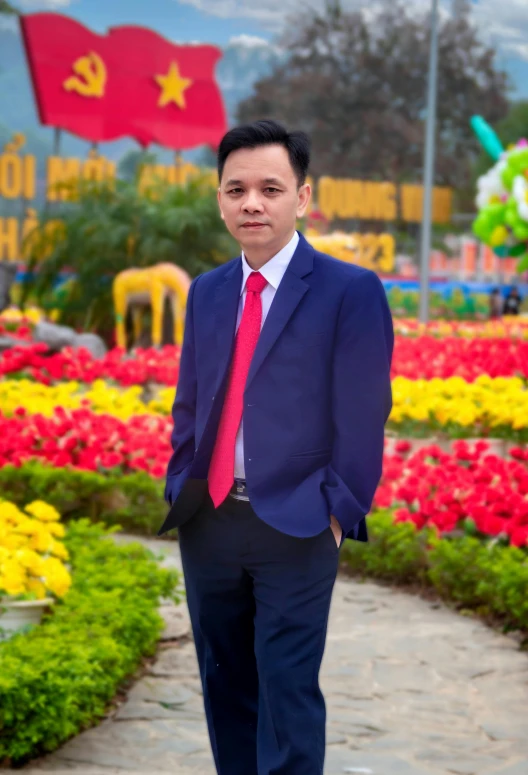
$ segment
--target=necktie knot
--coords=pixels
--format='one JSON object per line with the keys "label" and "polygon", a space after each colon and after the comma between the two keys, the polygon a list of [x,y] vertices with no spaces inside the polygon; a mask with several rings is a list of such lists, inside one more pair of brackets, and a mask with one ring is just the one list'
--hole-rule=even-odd
{"label": "necktie knot", "polygon": [[248,277],[246,283],[246,287],[247,291],[251,291],[259,294],[263,291],[267,284],[266,279],[258,272],[252,272]]}

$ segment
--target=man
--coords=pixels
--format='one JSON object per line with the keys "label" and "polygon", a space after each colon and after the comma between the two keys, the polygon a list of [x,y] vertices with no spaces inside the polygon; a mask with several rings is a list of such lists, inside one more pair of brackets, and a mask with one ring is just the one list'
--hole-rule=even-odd
{"label": "man", "polygon": [[229,232],[241,243],[242,256],[193,280],[189,293],[179,379],[174,409],[173,454],[168,467],[166,499],[172,506],[159,534],[178,526],[188,601],[202,683],[211,746],[219,775],[322,775],[325,749],[325,706],[318,682],[340,545],[344,537],[367,541],[365,519],[381,474],[384,429],[391,407],[390,369],[393,345],[392,321],[382,284],[374,273],[316,252],[294,228],[306,211],[311,192],[306,180],[310,146],[303,132],[288,132],[274,121],[261,121],[230,130],[218,148],[219,206]]}
{"label": "man", "polygon": [[512,315],[519,315],[521,307],[522,302],[522,298],[517,287],[516,286],[512,286],[504,301],[503,314],[507,316]]}

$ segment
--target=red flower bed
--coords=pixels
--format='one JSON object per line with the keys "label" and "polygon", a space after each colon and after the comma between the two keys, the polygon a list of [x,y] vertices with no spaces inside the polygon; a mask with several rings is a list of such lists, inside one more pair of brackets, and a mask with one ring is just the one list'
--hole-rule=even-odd
{"label": "red flower bed", "polygon": [[22,341],[30,341],[32,337],[32,324],[25,322],[21,323],[7,320],[0,319],[0,337],[6,337],[19,339]]}
{"label": "red flower bed", "polygon": [[119,467],[124,473],[142,470],[157,478],[164,477],[170,453],[170,436],[172,428],[172,420],[163,416],[141,415],[124,422],[110,415],[96,415],[85,409],[67,411],[58,406],[50,419],[39,414],[26,416],[24,409],[18,409],[15,417],[7,418],[0,414],[0,468],[10,463],[18,467],[30,459],[39,459],[57,467],[71,466],[85,470],[98,471]]}
{"label": "red flower bed", "polygon": [[491,377],[508,376],[520,376],[528,379],[528,341],[508,338],[483,338],[467,339],[455,337],[449,337],[441,339],[430,336],[411,338],[397,335],[392,368],[392,376],[402,376],[412,379],[448,378],[454,376],[459,376],[470,383],[483,374],[487,374]]}
{"label": "red flower bed", "polygon": [[488,443],[479,440],[471,449],[465,441],[455,442],[453,455],[445,452],[435,445],[425,447],[409,457],[405,457],[410,445],[403,441],[396,445],[397,455],[385,456],[382,478],[373,503],[379,508],[396,507],[395,521],[413,521],[419,529],[432,524],[442,533],[449,533],[457,528],[474,529],[486,537],[505,536],[515,547],[528,545],[528,452],[520,448],[513,448],[510,453],[514,459],[508,460],[487,453]]}
{"label": "red flower bed", "polygon": [[144,384],[149,381],[167,385],[176,385],[179,371],[180,347],[166,346],[159,350],[153,348],[136,350],[133,355],[115,347],[103,358],[96,361],[87,350],[66,348],[55,354],[49,356],[46,344],[35,344],[30,347],[19,347],[4,351],[3,355],[0,359],[0,375],[8,376],[17,373],[45,384],[72,380],[89,383],[99,379],[106,379],[125,386]]}
{"label": "red flower bed", "polygon": [[[181,348],[167,345],[159,350],[153,348],[136,350],[132,355],[118,348],[111,350],[102,360],[96,360],[86,351],[67,348],[54,355],[47,355],[47,346],[35,343],[33,346],[6,350],[0,359],[0,376],[18,373],[46,384],[68,380],[90,382],[102,378],[127,386],[149,382],[172,386],[177,384]],[[391,376],[402,376],[412,379],[448,378],[457,375],[470,382],[483,373],[492,376],[520,376],[528,378],[528,342],[521,339],[489,338],[466,339],[457,337],[441,339],[430,336],[413,338],[397,335]]]}

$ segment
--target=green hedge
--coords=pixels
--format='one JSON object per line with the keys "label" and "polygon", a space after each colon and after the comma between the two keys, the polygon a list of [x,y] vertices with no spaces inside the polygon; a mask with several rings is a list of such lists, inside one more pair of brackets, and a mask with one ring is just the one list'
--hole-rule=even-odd
{"label": "green hedge", "polygon": [[57,603],[39,626],[0,644],[0,765],[20,765],[29,759],[55,749],[66,740],[97,722],[124,679],[134,673],[144,655],[153,654],[163,626],[162,619],[157,609],[160,597],[169,597],[179,602],[179,573],[159,568],[155,555],[136,542],[118,547],[108,535],[116,529],[92,525],[86,519],[69,523],[65,542],[71,557],[73,584],[63,602]]}
{"label": "green hedge", "polygon": [[0,491],[2,498],[12,501],[20,507],[35,499],[41,499],[53,505],[61,514],[64,520],[88,517],[93,523],[102,521],[110,525],[120,524],[125,531],[145,535],[155,535],[167,514],[167,506],[163,499],[164,482],[153,478],[148,474],[141,471],[129,474],[92,472],[70,468],[56,468],[37,461],[30,461],[18,468],[10,465],[0,468]]}
{"label": "green hedge", "polygon": [[499,618],[507,629],[513,628],[528,632],[528,552],[493,541],[486,542],[471,536],[439,537],[431,530],[418,531],[412,523],[394,523],[391,512],[378,512],[368,516],[369,543],[363,544],[353,541],[346,541],[342,550],[342,559],[354,574],[394,583],[419,585],[434,589],[444,599],[455,602],[459,607],[473,610],[483,617]]}

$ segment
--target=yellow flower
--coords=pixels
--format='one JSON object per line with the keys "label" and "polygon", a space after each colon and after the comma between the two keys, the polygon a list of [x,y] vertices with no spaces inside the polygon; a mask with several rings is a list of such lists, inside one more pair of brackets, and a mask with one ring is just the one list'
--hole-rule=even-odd
{"label": "yellow flower", "polygon": [[52,555],[62,560],[66,561],[69,559],[69,555],[68,551],[64,545],[60,542],[52,540],[51,546],[49,550]]}
{"label": "yellow flower", "polygon": [[13,524],[17,524],[22,521],[23,521],[24,517],[23,513],[20,511],[16,505],[8,501],[0,500],[0,521],[4,521],[9,522]]}
{"label": "yellow flower", "polygon": [[441,425],[457,424],[466,427],[482,424],[490,428],[501,426],[511,427],[517,429],[528,427],[528,390],[521,379],[517,377],[492,378],[488,375],[483,375],[470,384],[458,376],[447,379],[412,380],[397,376],[393,381],[393,406],[389,420],[394,424],[400,424],[408,420],[427,425],[430,417],[434,417],[437,423]]}
{"label": "yellow flower", "polygon": [[65,563],[69,558],[68,550],[60,540],[65,534],[64,526],[58,523],[60,515],[51,505],[43,501],[38,500],[26,505],[26,513],[19,511],[15,505],[6,501],[0,502],[0,595],[16,596],[33,593],[39,598],[44,598],[48,592],[62,597],[71,586],[71,578]]}
{"label": "yellow flower", "polygon": [[34,575],[40,575],[43,561],[42,557],[36,551],[26,548],[21,548],[14,553],[14,559],[23,567]]}
{"label": "yellow flower", "polygon": [[31,503],[25,507],[25,511],[43,522],[56,521],[60,519],[60,514],[54,507],[40,500],[38,500]]}
{"label": "yellow flower", "polygon": [[53,557],[47,557],[43,563],[43,570],[42,574],[46,588],[59,597],[63,597],[67,592],[71,585],[71,577],[61,561]]}
{"label": "yellow flower", "polygon": [[33,578],[28,579],[26,587],[28,592],[35,592],[37,599],[44,599],[46,596],[46,587],[41,580]]}

